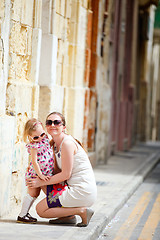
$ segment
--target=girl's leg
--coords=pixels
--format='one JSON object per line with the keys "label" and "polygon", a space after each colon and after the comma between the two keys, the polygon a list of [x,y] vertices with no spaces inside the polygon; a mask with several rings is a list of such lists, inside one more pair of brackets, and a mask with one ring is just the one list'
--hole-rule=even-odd
{"label": "girl's leg", "polygon": [[92,217],[93,213],[93,211],[90,211],[84,207],[64,208],[66,207],[64,207],[48,208],[48,205],[46,199],[43,199],[37,204],[36,209],[38,215],[43,218],[57,218],[66,217],[72,215],[78,215],[80,216],[82,220],[82,224],[83,226],[87,226],[91,217]]}
{"label": "girl's leg", "polygon": [[41,188],[32,188],[28,187],[28,194],[33,198],[37,198],[39,196]]}
{"label": "girl's leg", "polygon": [[22,217],[26,216],[30,209],[32,205],[35,200],[39,195],[40,191],[40,188],[28,188],[28,193],[24,198],[21,211],[19,215],[19,217],[24,218]]}
{"label": "girl's leg", "polygon": [[42,191],[46,194],[47,194],[47,186],[41,186]]}

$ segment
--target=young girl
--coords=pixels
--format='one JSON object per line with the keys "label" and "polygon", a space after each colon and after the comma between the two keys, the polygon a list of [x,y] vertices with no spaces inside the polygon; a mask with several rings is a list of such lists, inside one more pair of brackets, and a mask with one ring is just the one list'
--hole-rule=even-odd
{"label": "young girl", "polygon": [[[31,158],[30,164],[28,168],[28,170],[25,175],[25,179],[26,181],[31,178],[35,178],[38,176],[41,180],[48,181],[53,174],[54,166],[53,156],[53,152],[51,148],[50,147],[49,140],[44,130],[41,122],[34,118],[32,118],[26,122],[24,129],[24,141],[27,142],[26,146],[28,150],[28,152]],[[17,222],[30,223],[34,223],[38,220],[37,219],[32,217],[29,213],[29,210],[32,205],[34,201],[39,195],[41,188],[32,188],[28,187],[28,193],[25,197],[23,202],[21,211],[17,219]]]}

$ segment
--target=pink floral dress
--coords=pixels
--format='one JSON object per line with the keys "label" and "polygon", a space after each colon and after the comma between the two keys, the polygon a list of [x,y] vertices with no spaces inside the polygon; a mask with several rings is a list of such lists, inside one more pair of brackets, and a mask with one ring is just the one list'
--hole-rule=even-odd
{"label": "pink floral dress", "polygon": [[[46,175],[51,176],[53,175],[54,165],[53,152],[50,146],[48,138],[46,134],[45,136],[40,142],[30,143],[26,145],[27,149],[28,149],[28,153],[31,154],[31,149],[37,149],[37,161],[39,165],[42,172],[42,174]],[[28,172],[26,172],[25,177],[26,181],[27,180],[30,178],[38,177],[35,171],[31,160],[30,164],[30,167]]]}

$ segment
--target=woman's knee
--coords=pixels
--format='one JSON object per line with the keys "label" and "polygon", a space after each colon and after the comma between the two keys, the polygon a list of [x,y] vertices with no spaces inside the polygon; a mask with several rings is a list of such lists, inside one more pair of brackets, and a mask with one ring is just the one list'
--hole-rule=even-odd
{"label": "woman's knee", "polygon": [[39,202],[36,206],[36,210],[37,214],[41,217],[44,217],[44,214],[45,212],[48,208],[46,201],[46,199],[43,199],[43,200]]}
{"label": "woman's knee", "polygon": [[40,214],[41,216],[41,212],[40,209],[41,211],[40,206],[39,202],[36,206],[36,211],[37,213],[41,218]]}

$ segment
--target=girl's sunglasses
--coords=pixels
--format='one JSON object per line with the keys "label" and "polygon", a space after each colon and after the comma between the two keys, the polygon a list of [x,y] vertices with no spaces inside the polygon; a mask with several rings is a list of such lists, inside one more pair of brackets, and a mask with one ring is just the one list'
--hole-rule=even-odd
{"label": "girl's sunglasses", "polygon": [[41,137],[44,137],[45,133],[44,131],[40,136],[35,136],[31,139],[36,140],[37,140]]}
{"label": "girl's sunglasses", "polygon": [[60,120],[53,120],[55,121],[50,120],[46,120],[46,126],[52,126],[53,123],[55,127],[56,126],[57,126],[61,124],[62,126],[62,121]]}

